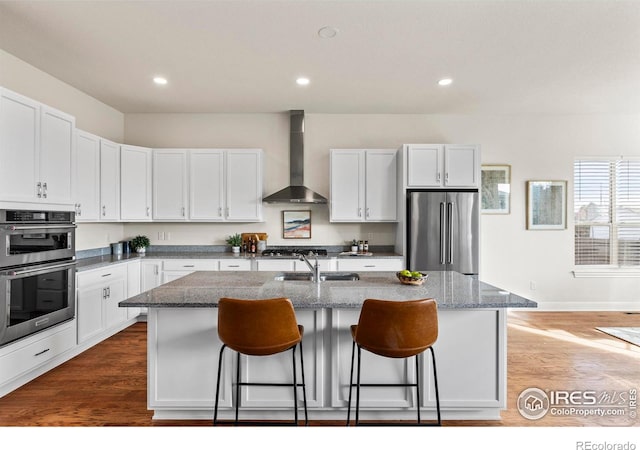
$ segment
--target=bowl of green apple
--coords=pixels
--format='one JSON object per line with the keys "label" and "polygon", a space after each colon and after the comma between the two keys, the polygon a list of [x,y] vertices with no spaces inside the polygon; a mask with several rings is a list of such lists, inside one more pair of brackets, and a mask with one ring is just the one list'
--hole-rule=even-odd
{"label": "bowl of green apple", "polygon": [[428,276],[427,274],[421,272],[413,271],[413,272],[406,269],[396,273],[397,277],[402,284],[411,285],[422,285]]}

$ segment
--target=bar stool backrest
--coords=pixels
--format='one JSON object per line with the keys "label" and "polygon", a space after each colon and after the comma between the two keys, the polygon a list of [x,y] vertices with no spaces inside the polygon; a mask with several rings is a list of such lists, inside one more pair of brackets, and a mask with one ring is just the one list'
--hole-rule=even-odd
{"label": "bar stool backrest", "polygon": [[421,353],[433,345],[438,338],[438,322],[436,301],[432,299],[398,301],[367,299],[363,304],[354,338],[356,343],[362,348],[379,355],[396,358],[404,358]]}
{"label": "bar stool backrest", "polygon": [[222,342],[235,351],[248,355],[270,355],[282,352],[298,344],[302,338],[297,322],[293,306],[288,298],[249,300],[226,298],[220,298],[218,305],[218,334]]}

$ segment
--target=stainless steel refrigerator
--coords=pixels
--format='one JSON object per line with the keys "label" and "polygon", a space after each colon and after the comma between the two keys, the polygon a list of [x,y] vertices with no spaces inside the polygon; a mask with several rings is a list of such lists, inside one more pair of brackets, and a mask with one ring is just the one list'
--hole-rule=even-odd
{"label": "stainless steel refrigerator", "polygon": [[422,271],[453,270],[464,274],[477,275],[479,263],[479,224],[480,198],[477,190],[437,190],[422,191],[409,191],[407,197],[407,264],[410,271]]}

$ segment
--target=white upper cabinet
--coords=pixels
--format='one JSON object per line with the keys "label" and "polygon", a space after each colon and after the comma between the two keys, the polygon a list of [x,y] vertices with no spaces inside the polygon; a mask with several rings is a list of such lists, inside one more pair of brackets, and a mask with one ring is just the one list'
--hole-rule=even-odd
{"label": "white upper cabinet", "polygon": [[188,150],[178,149],[155,149],[153,152],[153,216],[154,220],[183,221],[187,219],[187,162]]}
{"label": "white upper cabinet", "polygon": [[397,151],[390,149],[332,149],[330,156],[330,174],[331,178],[330,209],[330,221],[335,222],[358,222],[369,221],[374,222],[397,221],[396,195],[397,185]]}
{"label": "white upper cabinet", "polygon": [[74,117],[6,89],[0,87],[0,201],[31,202],[73,205],[72,175],[74,166],[73,153],[75,126]]}
{"label": "white upper cabinet", "polygon": [[117,221],[120,217],[120,148],[119,144],[100,138],[100,221]]}
{"label": "white upper cabinet", "polygon": [[225,169],[224,160],[225,151],[221,150],[209,149],[192,149],[189,154],[189,219],[196,221],[225,221],[225,190],[224,173]]}
{"label": "white upper cabinet", "polygon": [[77,129],[76,136],[76,147],[75,156],[76,160],[75,177],[75,192],[76,222],[91,221],[96,221],[100,220],[100,137]]}
{"label": "white upper cabinet", "polygon": [[149,221],[153,218],[151,208],[152,202],[152,152],[150,148],[141,147],[129,145],[120,145],[120,218],[124,221]]}
{"label": "white upper cabinet", "polygon": [[262,151],[258,149],[236,149],[232,150],[214,149],[155,149],[153,153],[153,184],[154,220],[180,221],[184,220],[214,222],[221,221],[254,222],[262,220]]}
{"label": "white upper cabinet", "polygon": [[435,144],[406,144],[403,149],[405,154],[407,180],[407,187],[479,187],[480,165],[479,147],[475,145]]}
{"label": "white upper cabinet", "polygon": [[262,193],[263,189],[262,174],[262,151],[258,149],[250,149],[246,150],[226,150],[225,177],[226,196],[225,215],[227,221],[250,222],[262,220]]}

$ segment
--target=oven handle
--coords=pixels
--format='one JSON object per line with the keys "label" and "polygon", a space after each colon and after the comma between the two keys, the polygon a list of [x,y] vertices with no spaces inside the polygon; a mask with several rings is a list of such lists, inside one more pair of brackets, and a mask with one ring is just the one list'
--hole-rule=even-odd
{"label": "oven handle", "polygon": [[52,224],[50,225],[29,225],[21,226],[13,225],[5,226],[4,229],[8,231],[25,230],[33,230],[52,229],[50,230],[57,229],[66,229],[77,228],[77,225],[74,224],[72,225]]}
{"label": "oven handle", "polygon": [[48,272],[55,269],[60,269],[62,268],[75,266],[78,263],[74,262],[55,265],[48,266],[44,267],[40,266],[35,268],[21,270],[19,271],[10,271],[8,276],[17,276],[29,273],[37,272],[42,271],[46,271]]}

